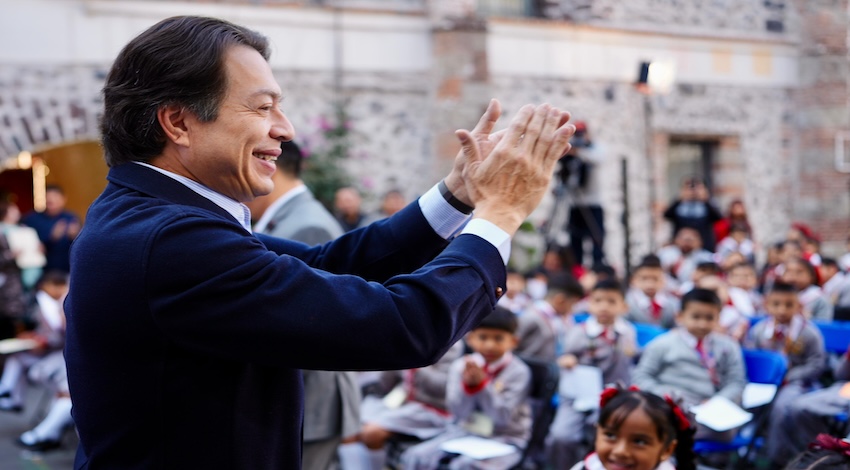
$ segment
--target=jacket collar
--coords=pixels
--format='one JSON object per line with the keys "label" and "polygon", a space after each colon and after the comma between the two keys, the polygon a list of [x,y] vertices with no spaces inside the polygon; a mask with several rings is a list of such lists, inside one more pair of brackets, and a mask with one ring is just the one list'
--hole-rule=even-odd
{"label": "jacket collar", "polygon": [[121,165],[110,168],[107,178],[108,181],[175,204],[194,206],[213,212],[238,225],[240,223],[234,219],[232,215],[222,208],[179,182],[150,168],[131,163],[126,163]]}

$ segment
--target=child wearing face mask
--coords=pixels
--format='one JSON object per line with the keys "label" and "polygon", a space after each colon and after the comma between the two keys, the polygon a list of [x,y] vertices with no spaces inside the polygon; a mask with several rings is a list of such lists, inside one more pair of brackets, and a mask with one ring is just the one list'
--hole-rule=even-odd
{"label": "child wearing face mask", "polygon": [[[601,407],[595,440],[595,451],[574,466],[570,470],[616,470],[626,468],[633,470],[692,470],[696,468],[693,446],[694,431],[689,419],[678,405],[668,397],[663,398],[633,387],[627,390],[610,388],[603,391],[600,402]],[[674,456],[676,461],[675,467],[669,459]]]}

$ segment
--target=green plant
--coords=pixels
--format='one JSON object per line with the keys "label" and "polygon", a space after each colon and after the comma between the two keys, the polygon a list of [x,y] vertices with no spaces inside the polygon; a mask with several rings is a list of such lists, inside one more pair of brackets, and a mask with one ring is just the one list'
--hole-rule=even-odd
{"label": "green plant", "polygon": [[340,188],[351,184],[351,178],[345,168],[344,162],[349,156],[351,126],[344,104],[334,104],[330,120],[324,114],[317,119],[317,127],[320,132],[311,138],[305,138],[302,147],[305,157],[301,178],[313,193],[317,199],[332,210],[335,192]]}

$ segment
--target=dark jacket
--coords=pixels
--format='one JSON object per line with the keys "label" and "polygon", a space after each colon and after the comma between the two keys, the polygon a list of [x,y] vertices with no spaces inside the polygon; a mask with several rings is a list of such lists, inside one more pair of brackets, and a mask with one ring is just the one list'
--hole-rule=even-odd
{"label": "dark jacket", "polygon": [[76,468],[111,468],[299,469],[303,399],[300,369],[398,369],[424,366],[436,361],[496,305],[496,288],[505,286],[505,269],[497,249],[475,235],[461,235],[448,244],[433,232],[416,202],[393,217],[319,247],[247,233],[228,213],[173,179],[140,165],[126,164],[110,169],[108,186],[89,210],[86,226],[72,248],[70,292],[66,302],[68,376],[81,443]]}

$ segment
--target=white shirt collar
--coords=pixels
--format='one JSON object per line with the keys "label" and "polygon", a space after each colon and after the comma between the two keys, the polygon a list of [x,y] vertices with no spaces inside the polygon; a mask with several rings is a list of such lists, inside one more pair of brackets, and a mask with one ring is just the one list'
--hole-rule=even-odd
{"label": "white shirt collar", "polygon": [[[584,470],[606,470],[598,455],[595,451],[584,459]],[[675,470],[675,467],[668,461],[670,460],[666,460],[659,463],[655,470]]]}
{"label": "white shirt collar", "polygon": [[300,182],[299,185],[291,189],[282,195],[268,206],[261,217],[254,226],[254,231],[261,233],[264,233],[268,225],[271,221],[277,211],[285,204],[298,195],[307,191],[307,187]]}
{"label": "white shirt collar", "polygon": [[168,171],[145,162],[135,161],[133,163],[150,168],[177,181],[198,194],[206,198],[232,215],[237,222],[251,234],[250,217],[250,211],[247,206],[235,200],[221,194],[187,177]]}
{"label": "white shirt collar", "polygon": [[[695,349],[698,343],[698,339],[690,333],[683,327],[679,327],[678,329],[683,339],[688,346]],[[703,340],[703,344],[707,343],[712,335],[710,332]]]}
{"label": "white shirt collar", "polygon": [[[587,333],[589,337],[598,337],[604,331],[605,327],[599,323],[595,317],[591,314],[584,323],[585,332]],[[613,330],[617,333],[621,334],[626,334],[628,330],[628,323],[623,319],[618,317],[613,324]]]}
{"label": "white shirt collar", "polygon": [[793,316],[789,325],[777,325],[774,318],[770,317],[766,320],[766,324],[763,333],[763,337],[766,339],[770,339],[774,337],[777,326],[780,326],[783,331],[790,340],[796,341],[805,326],[806,322],[804,316],[798,313]]}

